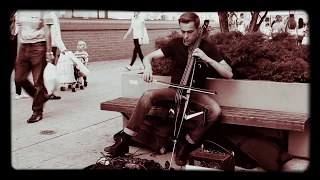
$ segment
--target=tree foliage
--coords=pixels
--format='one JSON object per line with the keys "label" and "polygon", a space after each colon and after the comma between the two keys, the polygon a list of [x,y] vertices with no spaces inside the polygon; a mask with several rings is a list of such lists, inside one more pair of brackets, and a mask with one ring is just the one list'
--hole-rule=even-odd
{"label": "tree foliage", "polygon": [[[225,61],[232,67],[234,76],[233,79],[265,80],[269,81],[286,82],[310,82],[310,62],[309,45],[297,45],[294,37],[285,32],[277,35],[272,39],[268,39],[263,33],[259,32],[250,33],[243,35],[242,33],[235,31],[230,32],[218,33],[207,36],[206,39],[217,47]],[[170,75],[171,70],[171,60],[166,58],[152,60],[153,72],[157,75]],[[181,36],[177,31],[173,31],[169,36],[156,39],[155,44],[155,48],[160,48],[173,38]]]}

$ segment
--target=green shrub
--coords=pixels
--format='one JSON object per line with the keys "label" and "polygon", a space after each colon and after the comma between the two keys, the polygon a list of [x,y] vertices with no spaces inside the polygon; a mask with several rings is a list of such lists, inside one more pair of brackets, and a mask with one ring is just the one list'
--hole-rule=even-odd
{"label": "green shrub", "polygon": [[[244,35],[239,32],[233,31],[226,33],[218,33],[212,34],[206,37],[207,40],[216,45],[224,60],[232,67],[234,76],[233,79],[240,79],[263,80],[282,82],[310,82],[310,62],[309,45],[297,45],[295,38],[286,33],[281,33],[277,35],[272,39],[268,39],[262,32],[249,33]],[[154,74],[159,75],[170,75],[171,69],[171,60],[166,58],[154,59],[152,63]],[[177,31],[174,31],[166,37],[161,37],[155,40],[155,46],[156,49],[160,48],[167,43],[173,38],[181,36]]]}

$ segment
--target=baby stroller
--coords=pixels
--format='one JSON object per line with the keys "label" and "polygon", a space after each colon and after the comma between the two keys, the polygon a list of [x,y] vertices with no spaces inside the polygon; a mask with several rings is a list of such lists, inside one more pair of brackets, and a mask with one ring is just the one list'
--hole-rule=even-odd
{"label": "baby stroller", "polygon": [[84,89],[84,85],[80,86],[79,81],[83,79],[81,78],[89,74],[89,71],[78,58],[76,58],[72,52],[70,51],[69,51],[64,54],[66,55],[60,54],[60,56],[57,64],[57,68],[58,78],[59,80],[61,85],[60,89],[61,91],[65,91],[66,89],[65,85],[67,85],[68,89],[72,89],[72,92],[76,92],[77,88]]}

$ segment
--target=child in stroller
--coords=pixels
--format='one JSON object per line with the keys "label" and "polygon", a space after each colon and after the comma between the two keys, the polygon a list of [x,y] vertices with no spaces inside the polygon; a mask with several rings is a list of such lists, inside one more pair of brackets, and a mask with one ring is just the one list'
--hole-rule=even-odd
{"label": "child in stroller", "polygon": [[[87,52],[86,51],[86,47],[87,49],[86,43],[83,41],[78,41],[77,46],[77,51],[74,52],[75,57],[76,57],[85,65],[83,66],[87,66],[89,58],[88,58],[89,56]],[[74,66],[74,75],[76,80],[76,84],[74,89],[73,87],[72,90],[74,92],[76,91],[75,88],[78,88],[80,87],[80,89],[84,90],[85,86],[86,88],[88,84],[87,77],[83,75],[83,74],[79,69],[75,63]]]}

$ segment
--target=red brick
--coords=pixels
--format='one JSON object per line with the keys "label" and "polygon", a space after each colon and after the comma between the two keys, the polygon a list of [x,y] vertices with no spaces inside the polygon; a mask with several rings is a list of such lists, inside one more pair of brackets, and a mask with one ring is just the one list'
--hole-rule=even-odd
{"label": "red brick", "polygon": [[[132,33],[128,36],[126,40],[122,39],[128,29],[130,25],[130,21],[126,20],[84,20],[64,19],[60,20],[61,25],[61,29],[62,39],[64,42],[67,49],[74,52],[76,49],[77,43],[80,39],[87,43],[87,51],[89,55],[89,61],[92,62],[109,60],[126,59],[130,59],[132,55],[134,46],[132,38]],[[154,45],[154,40],[159,37],[163,37],[167,35],[174,30],[179,30],[179,27],[176,21],[147,21],[146,26],[148,30],[148,34],[150,39],[150,44],[141,46],[143,54],[145,55],[155,50]]]}

